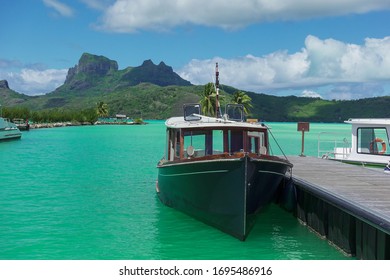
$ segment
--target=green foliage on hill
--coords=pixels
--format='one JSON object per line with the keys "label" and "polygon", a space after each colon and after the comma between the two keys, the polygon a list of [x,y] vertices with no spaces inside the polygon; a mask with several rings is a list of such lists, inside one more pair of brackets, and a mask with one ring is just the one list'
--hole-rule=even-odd
{"label": "green foliage on hill", "polygon": [[317,98],[298,97],[294,96],[279,97],[262,94],[247,93],[252,99],[253,109],[251,110],[254,117],[269,121],[278,121],[295,122],[299,121],[322,122],[342,122],[350,118],[390,118],[390,96],[345,101],[325,100]]}
{"label": "green foliage on hill", "polygon": [[[192,85],[178,76],[171,68],[162,62],[158,66],[148,59],[140,66],[118,70],[117,62],[104,57],[85,53],[81,57],[78,64],[69,69],[65,83],[54,91],[43,96],[28,96],[9,89],[7,81],[0,81],[0,104],[6,109],[9,114],[19,112],[21,118],[28,114],[32,118],[33,112],[38,119],[40,113],[44,118],[51,114],[54,119],[72,118],[85,119],[89,112],[96,111],[96,104],[103,102],[107,105],[108,115],[125,114],[130,118],[155,119],[165,119],[169,117],[182,115],[182,106],[186,103],[198,103],[202,98],[205,87]],[[281,97],[242,91],[251,98],[252,106],[248,117],[269,121],[284,121],[341,122],[350,118],[383,118],[390,117],[390,96],[347,101],[324,100],[317,98],[310,98],[291,96]],[[221,107],[233,101],[234,95],[239,90],[227,85],[221,85]]]}
{"label": "green foliage on hill", "polygon": [[[136,86],[120,88],[112,92],[81,96],[69,94],[22,98],[17,94],[16,99],[24,102],[14,102],[12,97],[5,99],[12,102],[7,104],[2,98],[0,101],[3,106],[3,115],[6,108],[12,108],[22,116],[26,115],[26,111],[51,113],[57,115],[61,112],[65,114],[73,114],[69,112],[78,112],[96,107],[97,103],[102,101],[107,104],[109,115],[125,114],[131,118],[154,119],[165,119],[169,117],[182,115],[182,106],[186,103],[199,103],[204,86],[169,86],[163,87],[151,84],[140,84]],[[390,117],[390,97],[381,97],[347,101],[332,101],[315,98],[307,98],[291,96],[282,97],[246,92],[252,99],[252,106],[249,117],[267,121],[278,121],[295,122],[299,121],[322,122],[341,122],[350,118],[383,118]],[[232,100],[233,95],[222,90],[221,94],[226,97],[221,101],[223,107]],[[0,90],[0,96],[4,96]]]}

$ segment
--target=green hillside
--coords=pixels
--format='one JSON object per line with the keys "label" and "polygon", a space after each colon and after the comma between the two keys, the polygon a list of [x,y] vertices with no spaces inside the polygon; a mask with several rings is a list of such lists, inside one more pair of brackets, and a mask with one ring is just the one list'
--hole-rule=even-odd
{"label": "green hillside", "polygon": [[[119,71],[117,62],[101,56],[84,53],[77,64],[69,70],[64,84],[52,92],[41,96],[29,96],[15,92],[8,87],[7,81],[0,81],[0,104],[4,107],[22,107],[34,111],[80,111],[95,108],[97,103],[102,101],[108,105],[109,115],[124,114],[134,118],[153,119],[164,119],[174,115],[182,115],[182,104],[198,102],[205,86],[196,86],[183,79],[168,66],[162,62],[156,65],[148,59],[139,67],[128,67]],[[292,96],[280,97],[250,92],[246,92],[252,99],[251,117],[269,121],[300,121],[323,122],[341,122],[349,118],[357,117],[380,118],[390,117],[390,97],[383,97],[371,98],[349,101],[332,101],[315,98],[308,98]],[[232,94],[238,90],[227,85],[222,85],[223,104],[229,103]]]}

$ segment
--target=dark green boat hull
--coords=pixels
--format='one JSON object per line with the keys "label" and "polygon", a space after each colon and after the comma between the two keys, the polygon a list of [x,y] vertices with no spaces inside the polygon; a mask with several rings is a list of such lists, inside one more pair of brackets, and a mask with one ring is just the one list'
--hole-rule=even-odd
{"label": "dark green boat hull", "polygon": [[170,162],[160,163],[159,167],[157,191],[159,198],[163,203],[233,236],[244,241],[255,222],[255,214],[270,203],[274,198],[287,170],[291,165],[274,157],[268,157],[264,159],[255,159],[246,155],[240,158],[228,159],[217,159],[174,163]]}

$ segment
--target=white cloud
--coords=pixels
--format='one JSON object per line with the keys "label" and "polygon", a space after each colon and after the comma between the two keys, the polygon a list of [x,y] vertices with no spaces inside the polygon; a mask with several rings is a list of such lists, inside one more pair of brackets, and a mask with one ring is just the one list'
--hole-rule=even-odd
{"label": "white cloud", "polygon": [[306,52],[297,53],[290,55],[286,52],[276,52],[263,57],[257,57],[250,55],[233,59],[214,58],[207,60],[192,60],[182,69],[178,71],[179,75],[195,84],[204,84],[212,81],[211,78],[214,72],[215,63],[218,62],[223,73],[220,77],[221,83],[239,87],[243,89],[258,89],[265,88],[284,87],[287,82],[290,86],[297,79],[303,76],[308,70],[310,65],[306,59]]}
{"label": "white cloud", "polygon": [[315,98],[319,98],[323,99],[321,95],[318,93],[314,91],[310,90],[305,90],[303,91],[301,96],[304,97]]}
{"label": "white cloud", "polygon": [[67,5],[57,0],[43,0],[43,3],[48,7],[53,9],[60,15],[65,17],[69,17],[73,16],[73,10]]}
{"label": "white cloud", "polygon": [[[281,95],[290,94],[319,95],[325,99],[353,99],[386,95],[390,95],[390,37],[378,38],[367,38],[362,45],[351,44],[332,39],[321,39],[309,34],[304,43],[304,47],[299,51],[291,54],[286,51],[279,51],[259,57],[251,55],[229,59],[221,57],[216,57],[204,60],[194,59],[180,69],[174,69],[180,76],[194,84],[205,84],[213,81],[215,63],[219,62],[220,82],[243,90]],[[0,59],[0,80],[4,79],[8,80],[10,87],[19,92],[31,95],[41,94],[51,92],[65,81],[67,69],[47,69],[43,64],[35,64],[25,65],[19,61]]]}
{"label": "white cloud", "polygon": [[23,93],[29,95],[39,95],[47,93],[52,91],[64,83],[68,70],[69,69],[52,69],[40,70],[23,68],[18,72],[12,72],[4,73],[0,72],[0,80],[4,79],[8,81],[10,88],[20,93]]}
{"label": "white cloud", "polygon": [[305,42],[308,58],[311,62],[310,75],[314,77],[319,77],[333,79],[344,80],[348,82],[358,82],[385,79],[389,79],[390,63],[390,37],[386,37],[382,39],[373,39],[367,38],[364,45],[347,44],[342,42],[331,39],[323,40],[313,36],[308,36]]}
{"label": "white cloud", "polygon": [[[349,85],[348,89],[356,90],[356,99],[363,91],[357,89],[364,88],[369,91],[366,96],[371,94],[375,91],[377,95],[383,95],[383,88],[377,87],[382,83],[389,83],[390,77],[390,37],[379,39],[367,38],[364,45],[349,44],[332,39],[322,40],[309,34],[305,41],[305,46],[301,51],[291,54],[279,51],[262,57],[257,57],[250,55],[232,59],[216,58],[204,60],[198,60],[194,59],[177,72],[184,78],[195,84],[203,84],[213,81],[209,78],[213,75],[215,62],[219,63],[221,83],[236,87],[240,89],[258,92],[267,92],[277,90],[300,89],[304,90],[310,87],[332,85]],[[334,92],[320,93],[325,98],[334,98],[335,92],[341,96],[348,96],[348,99],[353,98],[354,91],[339,90]]]}
{"label": "white cloud", "polygon": [[[269,21],[292,20],[300,20],[318,17],[365,13],[378,10],[390,9],[390,2],[387,0],[346,0],[342,1],[338,0],[317,1],[299,0],[292,1],[280,0],[256,0],[248,1],[234,0],[230,1],[220,0],[117,0],[112,5],[107,8],[101,22],[100,28],[114,32],[134,32],[140,30],[166,30],[178,26],[186,24],[190,24],[206,26],[215,26],[226,29],[235,29],[256,23]],[[83,0],[91,5],[107,5],[108,1],[87,0]]]}

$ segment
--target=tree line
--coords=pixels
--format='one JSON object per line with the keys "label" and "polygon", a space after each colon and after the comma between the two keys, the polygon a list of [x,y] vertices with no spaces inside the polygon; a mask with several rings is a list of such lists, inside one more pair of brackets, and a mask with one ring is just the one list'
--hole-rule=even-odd
{"label": "tree line", "polygon": [[2,107],[2,117],[7,118],[11,120],[16,119],[22,119],[31,121],[35,123],[47,123],[64,122],[87,123],[95,123],[99,117],[103,117],[108,116],[107,104],[103,103],[101,105],[99,101],[96,108],[90,108],[82,110],[68,109],[57,108],[37,111],[33,111],[25,107]]}
{"label": "tree line", "polygon": [[[73,122],[76,123],[94,123],[101,117],[109,117],[109,109],[107,104],[103,101],[99,101],[94,108],[89,108],[82,110],[59,108],[46,109],[46,110],[33,111],[26,107],[2,107],[2,117],[10,119],[22,119],[37,123]],[[200,98],[199,102],[201,105],[203,114],[209,116],[214,116],[216,108],[216,92],[214,84],[210,83],[205,85],[203,92],[199,93]],[[229,103],[238,104],[243,104],[245,115],[250,115],[250,110],[252,107],[251,99],[248,95],[241,91],[237,91],[232,94],[224,94],[222,91],[219,96],[220,105],[225,105]],[[142,118],[136,121],[142,123]]]}

